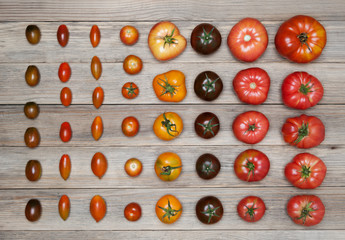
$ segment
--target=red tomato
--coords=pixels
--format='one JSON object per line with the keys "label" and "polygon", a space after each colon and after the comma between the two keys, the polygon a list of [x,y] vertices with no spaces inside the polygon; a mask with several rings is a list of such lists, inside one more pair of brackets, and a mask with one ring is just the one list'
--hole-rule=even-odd
{"label": "red tomato", "polygon": [[133,75],[133,74],[137,74],[141,71],[143,66],[142,61],[140,58],[134,55],[130,55],[126,57],[123,63],[123,68],[126,73]]}
{"label": "red tomato", "polygon": [[69,178],[71,170],[71,161],[69,155],[65,154],[63,154],[60,160],[59,167],[61,177],[65,180],[67,180]]}
{"label": "red tomato", "polygon": [[132,159],[127,160],[124,167],[126,172],[129,176],[134,177],[139,176],[142,171],[142,165],[141,161],[135,158],[130,158]]}
{"label": "red tomato", "polygon": [[57,32],[57,39],[59,43],[62,47],[65,47],[67,45],[69,38],[69,31],[66,25],[60,25]]}
{"label": "red tomato", "polygon": [[302,153],[297,155],[293,158],[292,162],[288,163],[285,168],[285,175],[288,180],[295,186],[302,189],[313,189],[321,185],[325,177],[327,170],[326,166],[322,160],[314,155],[307,153]]}
{"label": "red tomato", "polygon": [[248,222],[256,222],[260,220],[262,218],[265,213],[266,208],[264,202],[261,198],[254,196],[249,196],[244,198],[238,203],[237,208],[238,215],[244,220]]}
{"label": "red tomato", "polygon": [[241,101],[250,104],[257,105],[263,103],[267,99],[267,95],[270,87],[270,78],[266,71],[260,68],[249,68],[238,72],[233,81],[233,86],[235,91],[237,95]]}
{"label": "red tomato", "polygon": [[287,76],[283,82],[282,87],[282,96],[284,104],[291,108],[302,109],[302,110],[307,109],[317,104],[323,97],[324,89],[321,83],[318,79],[311,75],[306,72],[294,72]]}
{"label": "red tomato", "polygon": [[99,43],[101,38],[100,31],[97,25],[93,25],[90,31],[90,41],[92,45],[94,48],[97,47]]}
{"label": "red tomato", "polygon": [[267,47],[268,43],[268,37],[267,32],[265,28],[259,20],[251,18],[244,18],[235,25],[231,30],[228,36],[227,42],[231,52],[233,56],[242,61],[248,62],[252,62],[259,58],[263,54]]}
{"label": "red tomato", "polygon": [[61,124],[60,131],[60,139],[64,142],[66,142],[70,141],[70,140],[72,136],[72,130],[70,125],[69,122],[64,122]]}
{"label": "red tomato", "polygon": [[275,39],[275,45],[278,51],[282,56],[287,58],[292,61],[299,63],[307,63],[312,61],[319,57],[322,51],[326,44],[327,40],[326,32],[323,26],[315,19],[309,16],[299,15],[294,17],[293,17],[283,23],[278,30]]}
{"label": "red tomato", "polygon": [[257,181],[259,181],[266,177],[267,174],[270,168],[270,162],[267,156],[263,153],[257,150],[253,149],[248,149],[239,154],[235,161],[234,165],[234,169],[235,173],[239,179],[250,182]]}
{"label": "red tomato", "polygon": [[62,195],[59,201],[59,203],[58,205],[60,217],[65,221],[66,221],[69,216],[70,210],[70,200],[68,196],[66,195]]}
{"label": "red tomato", "polygon": [[61,90],[60,95],[60,99],[62,104],[67,107],[68,106],[71,104],[72,100],[72,93],[70,89],[71,88],[65,87]]}
{"label": "red tomato", "polygon": [[98,195],[96,195],[91,199],[90,204],[90,212],[93,218],[98,222],[103,219],[106,214],[107,208],[105,200],[100,196]]}
{"label": "red tomato", "polygon": [[133,137],[138,133],[139,129],[139,122],[135,117],[131,116],[125,118],[122,123],[122,131],[125,136],[129,137]]}
{"label": "red tomato", "polygon": [[127,45],[131,45],[135,44],[138,40],[139,36],[139,32],[138,31],[135,27],[131,26],[125,26],[121,29],[120,34],[120,38],[123,43]]}
{"label": "red tomato", "polygon": [[93,100],[93,104],[97,109],[103,104],[104,98],[104,92],[102,88],[100,87],[96,87],[94,90],[92,100]]}
{"label": "red tomato", "polygon": [[59,68],[58,73],[59,78],[61,81],[62,82],[66,82],[70,79],[71,73],[71,69],[68,63],[66,62],[62,62],[64,63],[61,63]]}
{"label": "red tomato", "polygon": [[325,128],[322,122],[319,118],[313,116],[309,116],[302,114],[301,116],[287,119],[282,128],[282,133],[285,141],[291,145],[296,146],[299,148],[311,148],[317,146],[324,140],[325,136]]}
{"label": "red tomato", "polygon": [[100,116],[96,116],[91,126],[91,131],[93,138],[97,141],[99,140],[103,133],[103,125],[102,118]]}
{"label": "red tomato", "polygon": [[124,84],[122,88],[122,94],[125,98],[130,99],[132,99],[137,97],[139,93],[139,89],[137,85],[134,83],[132,82],[128,82]]}
{"label": "red tomato", "polygon": [[325,212],[325,208],[320,198],[314,195],[296,195],[290,199],[287,205],[287,210],[288,214],[296,224],[307,226],[311,226],[319,224],[322,220],[324,216]]}
{"label": "red tomato", "polygon": [[108,167],[108,163],[106,157],[100,152],[96,152],[98,153],[95,153],[91,161],[91,168],[95,176],[99,177],[100,180],[104,175],[106,172]]}
{"label": "red tomato", "polygon": [[136,221],[140,219],[141,215],[141,208],[139,204],[134,202],[132,202],[127,205],[124,210],[124,214],[125,218],[129,221]]}
{"label": "red tomato", "polygon": [[251,144],[255,144],[261,141],[266,135],[269,128],[269,122],[265,115],[259,112],[255,111],[249,111],[241,114],[237,116],[233,123],[232,127],[234,134],[238,140],[239,140],[245,143]]}

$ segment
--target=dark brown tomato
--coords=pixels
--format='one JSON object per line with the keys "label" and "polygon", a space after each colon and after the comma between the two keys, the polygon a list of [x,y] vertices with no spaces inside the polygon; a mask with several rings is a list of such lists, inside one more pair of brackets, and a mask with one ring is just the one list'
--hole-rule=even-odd
{"label": "dark brown tomato", "polygon": [[38,68],[34,65],[29,65],[27,69],[25,75],[25,79],[27,84],[32,87],[37,85],[39,83],[40,79],[40,73]]}
{"label": "dark brown tomato", "polygon": [[39,114],[39,106],[34,102],[27,102],[24,107],[24,112],[26,117],[30,119],[35,119]]}
{"label": "dark brown tomato", "polygon": [[206,23],[204,23],[197,25],[193,30],[191,36],[191,45],[193,49],[197,52],[201,54],[207,55],[213,53],[218,50],[221,44],[222,38],[220,33],[217,28],[210,24]]}
{"label": "dark brown tomato", "polygon": [[223,89],[223,85],[222,81],[218,75],[214,72],[210,71],[204,71],[199,74],[196,78],[194,84],[194,90],[196,94],[199,98],[204,100],[207,101],[212,101],[218,98],[221,93]]}
{"label": "dark brown tomato", "polygon": [[42,172],[42,168],[40,162],[37,160],[29,160],[27,163],[25,171],[26,176],[29,181],[38,181],[40,179]]}
{"label": "dark brown tomato", "polygon": [[28,220],[32,222],[38,221],[41,215],[42,209],[42,208],[39,200],[35,199],[30,199],[32,200],[29,200],[26,206],[25,211],[25,215],[27,219]]}
{"label": "dark brown tomato", "polygon": [[202,155],[201,155],[196,162],[196,171],[199,177],[203,179],[208,180],[213,178],[217,176],[221,168],[221,165],[217,157],[212,154],[207,153]]}
{"label": "dark brown tomato", "polygon": [[34,45],[39,43],[41,37],[41,33],[39,28],[35,25],[28,25],[26,29],[26,37],[29,43]]}
{"label": "dark brown tomato", "polygon": [[197,202],[196,207],[196,213],[197,217],[202,223],[207,224],[212,224],[216,223],[221,220],[224,211],[223,208],[221,201],[217,198],[213,196],[207,196],[202,198]]}
{"label": "dark brown tomato", "polygon": [[34,148],[38,146],[40,142],[40,135],[38,129],[34,127],[28,127],[26,131],[24,137],[25,144],[30,148]]}
{"label": "dark brown tomato", "polygon": [[210,112],[205,112],[201,114],[196,118],[194,126],[195,126],[195,131],[197,134],[199,136],[206,139],[212,138],[218,134],[220,127],[220,123],[218,117],[214,114]]}
{"label": "dark brown tomato", "polygon": [[67,45],[69,38],[69,31],[66,25],[60,25],[57,32],[57,39],[59,43],[62,47],[65,47]]}

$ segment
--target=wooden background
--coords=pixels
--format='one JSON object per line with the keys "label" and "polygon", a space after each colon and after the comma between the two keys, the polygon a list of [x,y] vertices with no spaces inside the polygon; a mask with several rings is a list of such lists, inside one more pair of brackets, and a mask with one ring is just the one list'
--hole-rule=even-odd
{"label": "wooden background", "polygon": [[[345,1],[301,0],[232,1],[178,0],[172,2],[148,0],[140,1],[128,0],[38,1],[0,0],[0,239],[60,239],[64,238],[87,239],[261,239],[344,239],[345,229],[345,187],[344,174],[345,126],[344,122],[345,110],[344,86],[345,66]],[[285,118],[304,113],[320,117],[326,127],[326,139],[320,146],[307,151],[323,159],[329,170],[322,186],[314,190],[302,190],[292,187],[284,176],[284,167],[297,153],[304,152],[284,143],[280,131]],[[326,47],[320,58],[310,64],[294,64],[280,57],[274,48],[274,37],[280,23],[297,14],[312,15],[326,27],[328,40]],[[243,17],[256,17],[266,26],[269,36],[269,45],[263,56],[253,64],[241,63],[232,57],[226,44],[226,38],[232,26]],[[324,84],[325,94],[320,104],[306,111],[289,110],[282,104],[280,90],[281,84],[286,75],[296,70],[306,71],[315,76]],[[188,41],[187,49],[176,59],[162,63],[156,61],[150,53],[147,44],[147,37],[150,29],[157,21],[169,20],[174,22]],[[232,79],[239,70],[256,66],[265,69],[271,77],[271,87],[267,101],[261,106],[242,105],[236,97],[231,86]],[[236,115],[247,110],[261,110],[270,120],[271,127],[265,139],[255,146],[245,145],[235,139],[230,127]],[[314,194],[320,196],[326,207],[326,215],[319,225],[308,228],[294,224],[286,214],[286,205],[289,198],[297,194]],[[233,161],[240,152],[251,147],[263,151],[271,159],[271,168],[267,177],[259,183],[246,183],[238,180],[233,171]],[[151,86],[152,79],[157,74],[172,69],[182,70],[186,76],[188,94],[183,102],[176,104],[161,103],[155,96]],[[210,22],[218,28],[223,38],[222,46],[215,54],[206,57],[198,55],[190,46],[189,40],[192,29],[201,22]],[[185,129],[179,138],[169,143],[158,140],[152,132],[153,120],[164,111],[176,111],[184,119]],[[211,69],[219,74],[224,84],[223,94],[214,102],[208,103],[197,98],[192,87],[197,73]],[[161,181],[155,176],[153,166],[158,155],[166,151],[173,151],[179,154],[183,162],[182,174],[176,181],[168,183]],[[195,216],[195,204],[201,197],[212,194],[219,198],[225,207],[224,217],[219,223],[209,226],[201,224]],[[183,206],[183,215],[174,225],[164,225],[155,216],[154,205],[163,194],[176,194]],[[266,203],[267,211],[262,220],[253,224],[242,221],[237,215],[236,206],[240,199],[251,194],[259,195]],[[220,117],[221,131],[213,140],[203,140],[196,136],[193,125],[195,118],[204,111],[212,111]],[[200,180],[195,171],[195,163],[198,157],[205,152],[213,153],[220,159],[222,166],[220,174],[211,181]],[[102,222],[96,223],[89,214],[89,202],[94,194],[100,194],[106,199],[108,210]],[[108,171],[101,181],[93,175],[90,166],[92,155],[98,151],[104,153],[108,160]],[[128,23],[137,27],[141,35],[138,43],[130,47],[123,45],[118,38],[120,28]],[[125,137],[120,130],[121,120],[128,115],[135,115],[142,125],[139,134],[131,139]],[[126,75],[122,69],[122,61],[128,54],[134,54],[142,58],[144,65],[142,72],[134,76]],[[25,205],[30,198],[39,198],[43,208],[42,216],[38,222],[32,223],[27,221],[24,214]],[[28,181],[24,173],[26,162],[31,159],[39,159],[43,168],[42,178],[34,183]],[[137,179],[128,178],[123,169],[124,162],[130,157],[138,157],[143,163],[143,172]],[[131,201],[140,202],[143,212],[142,218],[137,222],[128,222],[123,216],[123,208]],[[23,136],[26,128],[36,126],[41,134],[41,145],[35,149],[25,147]],[[33,88],[25,84],[24,74],[29,64],[35,64],[41,71],[41,83]],[[135,81],[141,90],[139,97],[133,100],[126,100],[121,95],[121,86],[128,81]],[[72,162],[71,177],[66,181],[61,179],[58,168],[60,156],[65,153],[69,154]],[[71,201],[71,213],[66,223],[59,217],[57,204],[62,194],[67,194]],[[40,44],[33,46],[25,39],[25,27],[30,24],[37,24],[42,34]],[[104,134],[97,143],[92,139],[90,131],[91,123],[96,115],[100,115],[104,123]],[[35,101],[40,105],[41,113],[36,120],[27,119],[22,112],[26,101]],[[64,49],[60,47],[56,39],[56,32],[59,24],[66,24],[70,32],[70,41]],[[70,81],[64,84],[59,81],[57,73],[60,62],[68,61],[73,71]],[[95,82],[90,71],[90,61],[96,54],[104,64],[101,79]],[[73,139],[68,143],[62,143],[59,138],[59,126],[64,121],[70,121],[73,131]],[[98,85],[106,91],[104,105],[97,111],[92,105],[92,91]],[[89,40],[89,33],[93,23],[99,26],[102,38],[99,46],[93,50]],[[61,105],[59,97],[60,91],[65,86],[70,87],[73,93],[72,106],[66,108]]]}

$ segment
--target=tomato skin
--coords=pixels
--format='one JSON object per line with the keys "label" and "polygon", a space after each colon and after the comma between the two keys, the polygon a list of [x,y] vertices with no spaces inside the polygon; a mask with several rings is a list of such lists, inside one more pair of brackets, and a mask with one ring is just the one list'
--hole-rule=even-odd
{"label": "tomato skin", "polygon": [[250,182],[259,181],[265,178],[269,171],[270,167],[270,162],[268,158],[263,152],[253,149],[248,149],[239,154],[234,163],[234,171],[238,178],[244,181]]}
{"label": "tomato skin", "polygon": [[100,31],[97,25],[93,25],[90,31],[90,41],[92,45],[94,48],[97,47],[100,41],[101,37]]}
{"label": "tomato skin", "polygon": [[290,199],[287,205],[287,213],[296,224],[307,226],[311,226],[319,224],[322,220],[324,216],[325,212],[325,207],[322,202],[320,198],[314,195],[296,195]]}
{"label": "tomato skin", "polygon": [[104,99],[104,92],[102,88],[100,87],[96,87],[93,92],[93,98],[92,96],[93,101],[93,105],[98,109],[103,103]]}
{"label": "tomato skin", "polygon": [[323,97],[324,89],[320,81],[314,76],[310,75],[306,72],[295,72],[288,75],[284,80],[282,86],[282,98],[285,105],[292,108],[305,110],[316,105]]}
{"label": "tomato skin", "polygon": [[96,56],[95,55],[92,59],[91,64],[91,72],[94,78],[97,80],[101,77],[102,71],[102,65],[100,59]]}
{"label": "tomato skin", "polygon": [[138,57],[134,55],[128,55],[124,60],[123,64],[123,68],[125,72],[131,75],[138,74],[142,69],[143,65],[142,60]]}
{"label": "tomato skin", "polygon": [[25,78],[26,82],[29,86],[33,87],[39,84],[40,80],[40,72],[38,68],[34,65],[29,65],[25,73]]}
{"label": "tomato skin", "polygon": [[231,52],[236,59],[246,62],[252,62],[256,60],[263,54],[267,47],[268,43],[268,37],[267,32],[265,28],[259,20],[252,18],[244,18],[235,25],[231,30],[228,36],[227,43]]}
{"label": "tomato skin", "polygon": [[67,154],[63,154],[60,160],[59,167],[60,174],[63,179],[66,180],[69,178],[71,170],[71,163],[70,156]]}
{"label": "tomato skin", "polygon": [[125,136],[130,137],[134,137],[138,133],[140,126],[139,122],[135,117],[131,116],[130,116],[123,119],[122,126],[122,131]]}
{"label": "tomato skin", "polygon": [[196,215],[199,221],[205,224],[214,224],[220,221],[222,217],[224,212],[223,207],[221,202],[217,197],[211,196],[207,196],[202,198],[197,202],[195,210],[196,210]]}
{"label": "tomato skin", "polygon": [[127,160],[124,167],[125,171],[129,176],[134,177],[135,177],[141,174],[142,170],[142,165],[141,161],[135,158],[132,158]]}
{"label": "tomato skin", "polygon": [[62,47],[65,47],[67,45],[69,38],[69,31],[66,25],[62,24],[64,25],[60,25],[57,32],[57,39],[59,43]]}
{"label": "tomato skin", "polygon": [[69,87],[65,87],[61,90],[60,95],[60,99],[62,104],[66,107],[67,107],[71,104],[72,100],[72,92]]}
{"label": "tomato skin", "polygon": [[234,134],[235,135],[237,139],[245,143],[251,144],[255,144],[263,140],[263,139],[266,135],[269,128],[269,122],[265,115],[259,112],[255,111],[249,111],[241,114],[237,116],[233,123],[232,127]]}
{"label": "tomato skin", "polygon": [[134,202],[132,202],[127,205],[124,210],[124,214],[125,218],[129,221],[136,221],[140,219],[141,215],[141,208],[139,204]]}
{"label": "tomato skin", "polygon": [[139,37],[139,33],[137,29],[135,27],[127,25],[128,26],[124,26],[120,31],[120,38],[122,42],[126,45],[133,45],[137,42]]}
{"label": "tomato skin", "polygon": [[294,62],[301,63],[307,63],[313,61],[321,55],[322,51],[326,44],[327,40],[326,31],[322,25],[315,19],[309,16],[301,15],[297,15],[284,22],[279,28],[275,37],[275,45],[278,52],[284,57]]}
{"label": "tomato skin", "polygon": [[308,116],[303,114],[298,117],[290,118],[287,119],[282,128],[282,132],[285,143],[286,142],[293,146],[300,148],[311,148],[317,146],[324,140],[325,136],[325,128],[322,122],[319,118],[312,116]]}
{"label": "tomato skin", "polygon": [[39,161],[37,160],[29,160],[26,165],[25,172],[26,178],[30,181],[37,181],[41,178],[42,172],[42,167]]}
{"label": "tomato skin", "polygon": [[244,220],[248,222],[256,222],[258,221],[264,216],[266,208],[264,202],[261,198],[254,196],[249,196],[244,198],[238,203],[237,208],[238,215]]}
{"label": "tomato skin", "polygon": [[122,93],[123,97],[127,98],[128,99],[133,99],[137,97],[139,93],[139,89],[137,85],[133,82],[128,82],[124,84],[122,88]]}
{"label": "tomato skin", "polygon": [[215,137],[218,133],[220,129],[220,122],[217,116],[214,114],[210,112],[205,112],[198,115],[198,116],[195,120],[194,126],[196,134],[200,137],[205,139],[209,139]]}
{"label": "tomato skin", "polygon": [[157,117],[153,125],[153,130],[156,136],[162,140],[167,141],[173,140],[181,134],[183,129],[183,122],[179,115],[177,113],[171,112],[165,112]]}
{"label": "tomato skin", "polygon": [[179,55],[185,50],[187,42],[185,38],[180,34],[179,30],[176,25],[172,23],[167,21],[163,21],[158,23],[154,25],[150,31],[148,38],[148,44],[152,54],[157,60],[164,61],[175,58]]}
{"label": "tomato skin", "polygon": [[61,82],[66,82],[70,79],[71,73],[71,69],[68,63],[66,62],[64,62],[60,64],[58,72],[58,75]]}
{"label": "tomato skin", "polygon": [[62,195],[59,201],[58,207],[60,216],[65,222],[69,216],[70,210],[70,200],[68,196],[66,195]]}
{"label": "tomato skin", "polygon": [[212,154],[208,153],[201,155],[196,162],[195,167],[196,167],[196,171],[199,177],[205,180],[209,180],[215,178],[218,174],[219,173],[221,168],[221,164],[217,157]]}
{"label": "tomato skin", "polygon": [[321,185],[325,177],[327,171],[327,167],[321,159],[309,153],[302,153],[297,155],[293,158],[292,162],[288,163],[285,168],[285,176],[289,181],[291,183],[296,187],[303,189],[313,189]]}
{"label": "tomato skin", "polygon": [[159,100],[167,102],[178,102],[182,101],[185,97],[187,93],[187,91],[185,83],[185,76],[181,71],[175,70],[171,70],[171,71],[160,74],[156,76],[153,80],[152,85],[156,95]]}
{"label": "tomato skin", "polygon": [[180,158],[176,153],[170,152],[166,152],[159,155],[155,163],[155,170],[157,177],[164,181],[172,181],[176,180],[179,176],[181,172],[182,168],[182,162]]}
{"label": "tomato skin", "polygon": [[91,168],[95,176],[99,177],[100,180],[103,177],[107,170],[108,166],[107,160],[105,156],[100,152],[96,152],[98,153],[95,153],[92,159],[91,164]]}
{"label": "tomato skin", "polygon": [[212,101],[218,98],[221,93],[223,89],[223,83],[220,77],[215,72],[209,71],[205,71],[198,74],[198,75],[195,80],[194,85],[194,91],[199,98],[206,101]]}
{"label": "tomato skin", "polygon": [[206,23],[201,23],[194,28],[191,34],[191,38],[190,39],[192,48],[197,52],[201,54],[208,55],[213,53],[218,50],[221,44],[222,38],[220,33],[216,27],[210,24]]}
{"label": "tomato skin", "polygon": [[103,219],[106,213],[107,209],[106,203],[104,199],[100,196],[98,195],[96,195],[91,199],[90,204],[90,212],[93,218],[98,222]]}
{"label": "tomato skin", "polygon": [[249,68],[244,70],[239,71],[233,80],[233,87],[239,99],[243,102],[254,105],[262,104],[267,99],[267,95],[269,91],[270,85],[270,78],[266,71],[260,68]]}
{"label": "tomato skin", "polygon": [[[180,217],[183,211],[182,206],[180,202],[175,196],[171,195],[165,195],[160,198],[157,202],[155,209],[156,213],[157,216],[160,221],[166,224],[171,224],[177,221]],[[163,210],[165,209],[169,211],[167,211]]]}
{"label": "tomato skin", "polygon": [[100,139],[103,133],[103,125],[102,118],[100,116],[96,116],[91,126],[91,132],[93,137],[97,142]]}
{"label": "tomato skin", "polygon": [[67,142],[70,141],[70,140],[72,136],[72,132],[71,125],[70,126],[69,122],[63,122],[60,127],[60,138],[63,142]]}
{"label": "tomato skin", "polygon": [[28,127],[24,135],[24,141],[27,147],[32,148],[36,148],[40,143],[40,134],[37,128],[33,127]]}

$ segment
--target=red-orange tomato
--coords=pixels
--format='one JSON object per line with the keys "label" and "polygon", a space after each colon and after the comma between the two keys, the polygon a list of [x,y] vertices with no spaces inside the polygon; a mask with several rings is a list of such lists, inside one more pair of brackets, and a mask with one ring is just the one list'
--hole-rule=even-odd
{"label": "red-orange tomato", "polygon": [[103,219],[106,213],[107,209],[106,203],[104,199],[100,196],[98,195],[96,195],[91,199],[90,204],[90,212],[93,218],[98,222]]}
{"label": "red-orange tomato", "polygon": [[123,43],[127,45],[131,45],[135,44],[138,40],[139,36],[139,32],[138,31],[135,27],[126,25],[122,28],[120,32],[120,38]]}
{"label": "red-orange tomato", "polygon": [[93,101],[93,105],[98,109],[102,104],[104,100],[104,92],[102,88],[100,87],[96,87],[93,92],[93,98],[92,96]]}
{"label": "red-orange tomato", "polygon": [[130,158],[132,159],[128,159],[125,164],[125,168],[124,166],[126,172],[129,176],[134,177],[139,176],[142,171],[142,165],[141,161],[135,158]]}
{"label": "red-orange tomato", "polygon": [[96,116],[92,124],[91,129],[92,134],[93,138],[97,141],[99,140],[103,133],[103,125],[102,118],[100,116]]}
{"label": "red-orange tomato", "polygon": [[61,63],[59,68],[58,73],[59,78],[61,81],[62,82],[66,82],[70,79],[71,73],[71,69],[68,63],[66,62],[62,62],[64,63]]}
{"label": "red-orange tomato", "polygon": [[63,195],[63,197],[62,195],[59,201],[59,205],[58,205],[60,217],[65,221],[66,221],[69,216],[70,210],[70,200],[67,195]]}
{"label": "red-orange tomato", "polygon": [[67,45],[69,38],[69,31],[66,25],[60,25],[57,32],[57,39],[59,43],[62,47],[65,47]]}
{"label": "red-orange tomato", "polygon": [[142,69],[143,66],[142,61],[140,58],[134,55],[130,55],[126,57],[123,63],[123,68],[125,72],[132,75],[135,74],[139,73]]}
{"label": "red-orange tomato", "polygon": [[71,161],[69,155],[65,154],[63,154],[60,160],[59,167],[61,177],[65,180],[67,180],[70,175],[71,169]]}
{"label": "red-orange tomato", "polygon": [[128,137],[132,137],[136,135],[138,133],[139,129],[139,122],[135,117],[131,116],[125,118],[122,123],[122,132]]}
{"label": "red-orange tomato", "polygon": [[91,168],[94,174],[100,179],[103,177],[107,170],[108,165],[106,157],[102,154],[103,153],[98,152],[96,153],[95,153],[92,159],[91,164]]}
{"label": "red-orange tomato", "polygon": [[60,95],[60,99],[62,104],[67,107],[68,106],[71,104],[72,100],[72,92],[69,87],[65,87],[61,90]]}
{"label": "red-orange tomato", "polygon": [[128,82],[124,84],[122,88],[122,94],[125,98],[130,99],[132,99],[137,97],[139,93],[139,89],[137,85],[134,83],[132,82]]}
{"label": "red-orange tomato", "polygon": [[93,25],[90,32],[90,39],[91,43],[94,48],[97,47],[100,41],[101,37],[100,31],[97,25]]}
{"label": "red-orange tomato", "polygon": [[63,142],[67,142],[70,141],[70,140],[72,136],[72,132],[71,125],[70,126],[69,122],[64,122],[61,124],[60,131],[60,137]]}
{"label": "red-orange tomato", "polygon": [[102,71],[102,65],[100,59],[96,56],[95,55],[92,59],[91,64],[91,72],[94,78],[97,80],[101,77]]}
{"label": "red-orange tomato", "polygon": [[127,205],[124,210],[124,214],[125,218],[129,221],[136,221],[140,219],[141,215],[141,208],[139,204],[137,203],[132,202]]}

